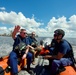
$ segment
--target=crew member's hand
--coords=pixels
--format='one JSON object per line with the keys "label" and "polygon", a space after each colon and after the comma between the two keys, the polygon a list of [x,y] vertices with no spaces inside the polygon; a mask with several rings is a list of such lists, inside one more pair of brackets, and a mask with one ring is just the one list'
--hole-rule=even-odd
{"label": "crew member's hand", "polygon": [[16,33],[20,32],[20,26],[18,24],[16,27],[15,25],[14,32]]}
{"label": "crew member's hand", "polygon": [[26,54],[25,53],[22,57],[22,59],[25,59],[26,58]]}
{"label": "crew member's hand", "polygon": [[51,55],[48,55],[44,56],[44,59],[49,59],[50,58],[51,60],[52,56]]}
{"label": "crew member's hand", "polygon": [[28,46],[27,44],[26,49],[30,50],[28,49],[30,48],[29,45]]}
{"label": "crew member's hand", "polygon": [[19,31],[20,33],[20,26],[18,24],[16,27],[15,25],[14,31],[12,33],[12,38],[15,39],[16,37],[16,35]]}
{"label": "crew member's hand", "polygon": [[29,45],[28,46],[29,48],[33,49],[35,48]]}

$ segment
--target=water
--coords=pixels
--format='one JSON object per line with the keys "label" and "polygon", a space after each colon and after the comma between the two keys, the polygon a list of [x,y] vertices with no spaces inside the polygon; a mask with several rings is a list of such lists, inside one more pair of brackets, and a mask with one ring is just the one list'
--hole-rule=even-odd
{"label": "water", "polygon": [[[12,50],[12,46],[14,41],[13,40],[11,37],[1,36],[0,37],[0,57],[3,56],[8,55]],[[76,47],[76,38],[65,38],[72,44],[73,48],[75,57],[76,57],[76,49],[75,51]],[[47,37],[49,38],[44,37],[41,37],[37,38],[38,41],[43,40],[45,44],[47,42],[49,45],[50,43],[52,39],[52,38]]]}
{"label": "water", "polygon": [[7,55],[12,51],[13,39],[10,37],[8,37],[0,36],[0,57],[3,56]]}

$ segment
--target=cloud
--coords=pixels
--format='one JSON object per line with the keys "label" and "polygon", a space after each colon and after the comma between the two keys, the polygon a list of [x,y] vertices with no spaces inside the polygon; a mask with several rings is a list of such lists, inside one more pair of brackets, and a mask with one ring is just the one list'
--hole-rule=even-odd
{"label": "cloud", "polygon": [[[19,25],[27,30],[28,33],[32,33],[30,32],[35,31],[37,35],[42,36],[52,37],[53,35],[53,33],[55,29],[59,29],[59,28],[63,29],[66,33],[65,37],[76,37],[76,15],[74,15],[70,16],[67,20],[67,17],[63,16],[58,18],[54,17],[51,18],[47,24],[46,27],[44,26],[45,25],[45,24],[38,21],[38,23],[35,19],[35,17],[33,13],[32,18],[28,18],[21,13],[23,12],[19,12],[17,13],[13,11],[9,12],[10,13],[3,11],[1,11],[0,14],[0,24],[4,26],[1,27],[0,25],[0,33],[4,33],[2,32],[6,33],[4,32],[9,33],[11,33],[9,32],[13,30],[15,25]],[[45,28],[42,28],[41,29],[41,25],[43,25],[42,27],[43,27]],[[8,25],[10,25],[9,29],[8,26]]]}
{"label": "cloud", "polygon": [[53,33],[55,31],[53,30],[59,29],[59,28],[64,30],[66,33],[66,37],[73,37],[71,36],[75,37],[76,35],[76,20],[75,22],[76,18],[76,15],[74,15],[70,17],[68,21],[67,18],[63,16],[56,19],[54,16],[51,20],[50,18],[50,21],[48,23],[47,27],[46,27],[48,31],[49,32]]}
{"label": "cloud", "polygon": [[8,33],[7,27],[0,27],[0,34]]}
{"label": "cloud", "polygon": [[47,28],[51,28],[50,29],[54,28],[55,29],[60,28],[64,29],[67,28],[68,30],[69,26],[67,23],[66,18],[67,17],[62,16],[64,17],[61,17],[57,19],[54,17],[48,22],[48,24]]}
{"label": "cloud", "polygon": [[75,31],[76,29],[76,15],[74,15],[70,17],[69,19],[70,21],[69,20],[70,30]]}
{"label": "cloud", "polygon": [[0,10],[6,10],[5,7],[0,7]]}
{"label": "cloud", "polygon": [[29,19],[31,18],[26,18],[20,11],[18,14],[12,11],[9,13],[8,13],[4,11],[2,12],[0,12],[0,22],[7,24],[16,25],[18,25],[26,27],[38,27],[44,23],[36,22],[34,18]]}

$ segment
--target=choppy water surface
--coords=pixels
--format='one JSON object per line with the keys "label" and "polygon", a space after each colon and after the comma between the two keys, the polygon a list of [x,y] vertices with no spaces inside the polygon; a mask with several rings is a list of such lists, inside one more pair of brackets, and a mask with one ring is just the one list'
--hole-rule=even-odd
{"label": "choppy water surface", "polygon": [[7,55],[11,52],[13,43],[13,39],[10,37],[6,37],[0,36],[0,57],[3,56]]}
{"label": "choppy water surface", "polygon": [[[7,55],[12,51],[13,39],[10,37],[0,36],[0,57],[3,56]],[[72,45],[73,47],[75,58],[76,56],[76,40],[73,38],[74,39],[70,38],[66,40],[68,40]],[[46,43],[47,41],[48,45],[50,43],[52,38],[48,38],[42,37],[44,38],[38,37],[40,38],[36,38],[40,41],[41,40],[45,41],[43,42]]]}

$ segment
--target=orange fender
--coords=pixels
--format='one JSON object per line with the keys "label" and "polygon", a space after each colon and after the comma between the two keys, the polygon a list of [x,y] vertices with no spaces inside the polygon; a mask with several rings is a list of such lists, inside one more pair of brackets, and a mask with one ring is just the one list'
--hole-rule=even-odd
{"label": "orange fender", "polygon": [[66,66],[65,68],[67,69],[59,74],[60,75],[76,75],[76,72],[72,66]]}
{"label": "orange fender", "polygon": [[[11,73],[11,71],[7,72],[6,69],[9,65],[8,66],[8,62],[9,56],[5,56],[1,58],[0,59],[0,74],[2,72],[3,75],[13,75]],[[27,59],[23,59],[25,60],[21,60],[20,64],[18,66],[18,71],[20,71],[27,63]],[[5,71],[1,71],[1,69],[3,70]],[[3,74],[3,73],[4,73],[5,74]]]}

